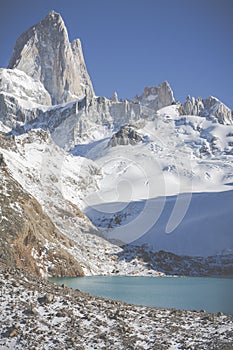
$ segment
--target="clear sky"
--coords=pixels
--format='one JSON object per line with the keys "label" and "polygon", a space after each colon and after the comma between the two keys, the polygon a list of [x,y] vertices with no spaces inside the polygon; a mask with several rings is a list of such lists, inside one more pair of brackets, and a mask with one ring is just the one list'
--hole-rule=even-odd
{"label": "clear sky", "polygon": [[61,14],[66,24],[71,41],[76,38],[80,38],[82,42],[86,63],[97,95],[111,96],[116,89],[120,98],[131,98],[136,94],[141,94],[145,86],[154,86],[165,80],[169,82],[174,91],[175,98],[183,102],[187,95],[207,97],[211,95],[216,96],[233,109],[233,0],[37,0],[0,0],[0,67],[6,67],[12,52],[14,44],[19,35],[44,17],[53,9]]}

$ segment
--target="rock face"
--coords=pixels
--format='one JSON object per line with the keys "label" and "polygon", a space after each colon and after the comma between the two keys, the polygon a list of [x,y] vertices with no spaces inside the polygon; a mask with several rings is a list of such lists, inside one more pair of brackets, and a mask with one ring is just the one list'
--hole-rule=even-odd
{"label": "rock face", "polygon": [[233,124],[232,113],[232,111],[224,104],[217,99],[217,98],[211,96],[207,99],[204,99],[203,102],[205,109],[203,112],[203,113],[206,117],[206,114],[210,116],[211,117],[212,116],[216,117],[218,122],[222,124]]}
{"label": "rock face", "polygon": [[109,142],[109,145],[113,147],[119,145],[127,145],[129,144],[134,145],[142,141],[143,141],[143,139],[139,133],[135,130],[135,127],[128,125],[124,125],[119,131],[113,135]]}
{"label": "rock face", "polygon": [[220,123],[220,124],[224,124],[229,125],[233,124],[232,113],[232,111],[226,105],[221,102],[216,98],[211,96],[207,99],[198,98],[196,99],[193,97],[188,96],[184,104],[181,109],[181,114],[188,115],[194,115],[198,116],[209,117],[210,119],[214,119]]}
{"label": "rock face", "polygon": [[8,68],[16,68],[23,71],[36,80],[41,81],[51,97],[53,104],[57,104],[71,101],[83,97],[86,93],[93,95],[94,93],[91,81],[86,68],[83,56],[80,40],[76,40],[71,44],[69,41],[67,30],[63,21],[59,14],[53,11],[40,22],[22,34],[16,42],[13,53]]}
{"label": "rock face", "polygon": [[106,133],[106,137],[112,133],[112,130],[119,130],[122,125],[134,123],[142,118],[148,118],[148,114],[144,113],[142,117],[142,109],[140,103],[126,100],[114,102],[104,97],[94,97],[90,98],[86,97],[81,100],[70,103],[65,106],[55,106],[44,112],[40,110],[37,110],[37,118],[25,126],[27,130],[35,127],[39,124],[44,129],[49,129],[52,134],[54,140],[60,147],[69,148],[82,141],[91,139],[97,131],[100,132]]}
{"label": "rock face", "polygon": [[1,112],[0,117],[0,122],[6,127],[15,131],[19,133],[25,132],[25,127],[26,129],[27,124],[36,119],[38,112],[38,108],[34,106],[30,107],[22,103],[23,101],[16,98],[12,95],[5,94],[0,92],[0,108]]}
{"label": "rock face", "polygon": [[[134,99],[134,101],[128,100],[119,101],[116,92],[110,100],[104,97],[90,97],[86,96],[82,101],[76,102],[72,105],[67,106],[67,109],[59,107],[55,110],[50,109],[45,115],[43,119],[45,123],[54,134],[54,139],[61,147],[74,145],[79,143],[79,142],[91,140],[93,133],[93,141],[95,138],[96,128],[107,137],[112,134],[112,131],[117,131],[124,125],[129,124],[133,124],[133,125],[141,120],[153,120],[156,116],[156,112],[158,109],[174,103],[173,93],[168,83],[163,83],[158,87],[146,88],[140,98]],[[65,135],[63,132],[63,145],[59,140],[61,141],[60,132],[65,129],[69,130]],[[152,100],[151,98],[151,93],[157,91],[159,98],[154,95]],[[56,130],[50,126],[55,123],[56,120]],[[147,99],[145,96],[145,91],[147,91]]]}
{"label": "rock face", "polygon": [[156,111],[166,106],[168,106],[174,103],[175,102],[172,89],[171,88],[168,82],[164,81],[166,82],[161,83],[158,87],[147,87],[145,88],[143,93],[138,99],[141,104],[153,110],[154,111]]}
{"label": "rock face", "polygon": [[202,98],[195,99],[194,97],[187,96],[186,100],[183,106],[183,109],[182,114],[193,115],[199,115],[203,112],[205,107],[204,106]]}

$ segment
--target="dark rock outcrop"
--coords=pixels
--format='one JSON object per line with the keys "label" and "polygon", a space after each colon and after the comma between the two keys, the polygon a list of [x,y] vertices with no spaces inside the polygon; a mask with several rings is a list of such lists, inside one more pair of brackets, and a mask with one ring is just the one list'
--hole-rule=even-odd
{"label": "dark rock outcrop", "polygon": [[113,135],[109,142],[109,145],[112,147],[119,145],[129,145],[127,144],[135,145],[143,140],[142,136],[135,130],[135,127],[128,125],[124,125],[117,133],[113,134]]}

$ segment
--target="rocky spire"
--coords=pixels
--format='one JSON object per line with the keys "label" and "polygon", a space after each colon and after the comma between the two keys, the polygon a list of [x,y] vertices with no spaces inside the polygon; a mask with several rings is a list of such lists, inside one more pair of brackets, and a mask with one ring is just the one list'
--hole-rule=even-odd
{"label": "rocky spire", "polygon": [[71,45],[63,19],[58,13],[51,11],[43,20],[29,29],[18,38],[15,45],[13,53],[8,68],[16,68],[23,71],[33,78],[42,82],[51,96],[53,104],[56,104],[71,101],[84,96],[87,89],[92,96],[94,93],[92,84],[88,74],[83,56],[80,40],[75,40]]}
{"label": "rocky spire", "polygon": [[116,91],[115,91],[111,99],[112,102],[117,103],[119,102],[118,97],[118,95]]}
{"label": "rocky spire", "polygon": [[216,120],[220,123],[222,124],[231,125],[233,124],[232,113],[231,109],[224,104],[215,97],[211,96],[207,99],[203,99],[200,97],[196,99],[194,97],[190,97],[190,95],[188,95],[185,102],[182,107],[181,111],[181,115],[191,115],[207,117],[211,119],[215,119]]}
{"label": "rocky spire", "polygon": [[147,87],[145,88],[143,93],[138,99],[141,104],[145,106],[154,110],[155,111],[166,106],[168,106],[175,102],[172,89],[167,81],[166,81],[162,83],[157,87]]}

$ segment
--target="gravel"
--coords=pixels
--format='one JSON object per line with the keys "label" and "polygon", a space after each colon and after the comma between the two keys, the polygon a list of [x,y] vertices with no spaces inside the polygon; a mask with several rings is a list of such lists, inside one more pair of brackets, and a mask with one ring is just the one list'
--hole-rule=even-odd
{"label": "gravel", "polygon": [[58,350],[69,349],[85,350],[104,349],[134,349],[138,350],[145,349],[168,349],[172,350],[179,349],[189,349],[228,350],[233,349],[233,315],[227,315],[220,313],[207,313],[203,311],[184,311],[172,309],[163,309],[132,305],[89,295],[78,290],[73,290],[64,286],[60,286],[26,273],[21,270],[1,267],[0,284],[1,291],[0,300],[0,349],[24,349],[37,350],[54,349]]}

